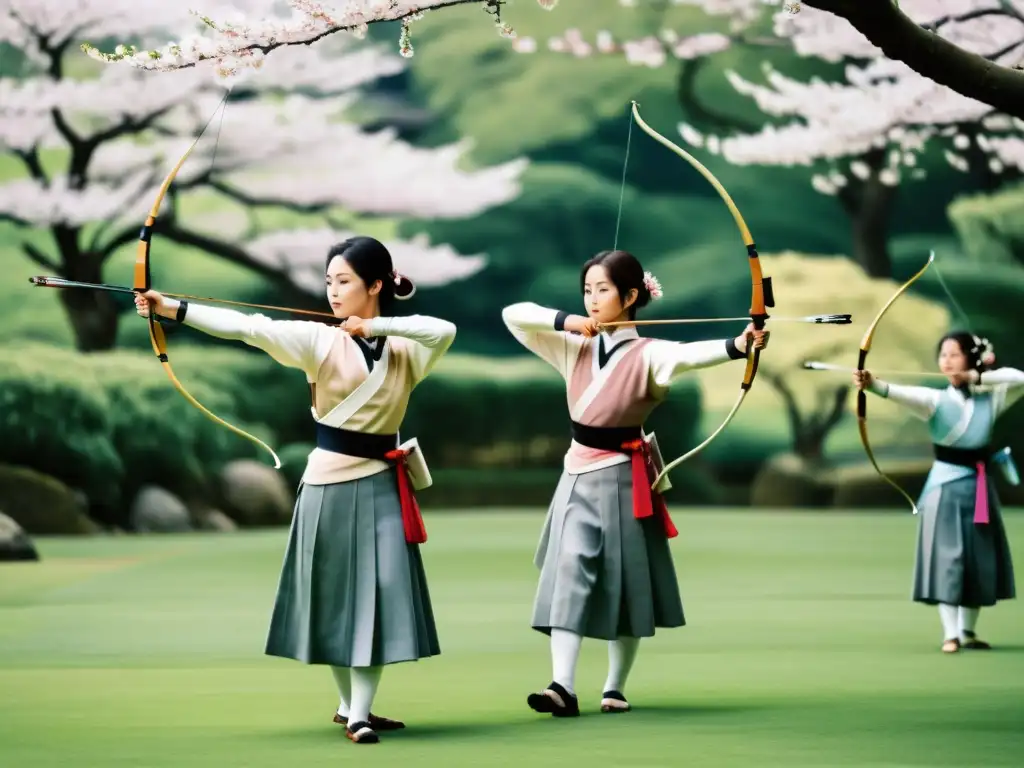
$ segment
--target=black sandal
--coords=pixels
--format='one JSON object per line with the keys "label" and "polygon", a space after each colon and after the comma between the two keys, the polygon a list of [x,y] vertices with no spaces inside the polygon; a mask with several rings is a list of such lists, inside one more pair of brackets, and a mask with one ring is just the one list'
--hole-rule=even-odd
{"label": "black sandal", "polygon": [[974,632],[966,630],[962,633],[966,641],[961,642],[961,646],[966,649],[979,650],[990,650],[993,646],[983,641],[979,640]]}
{"label": "black sandal", "polygon": [[530,694],[527,699],[528,704],[535,712],[550,714],[556,717],[578,717],[580,713],[577,697],[568,693],[565,688],[556,682],[552,682],[543,692]]}
{"label": "black sandal", "polygon": [[372,729],[369,723],[365,721],[361,721],[346,726],[346,737],[350,740],[357,744],[374,744],[379,742],[379,737],[376,732]]}
{"label": "black sandal", "polygon": [[944,641],[941,649],[943,653],[951,654],[959,652],[961,648],[961,644],[959,638],[952,638]]}
{"label": "black sandal", "polygon": [[606,713],[621,713],[631,711],[631,706],[621,692],[615,690],[605,691],[602,695],[601,708],[601,712]]}
{"label": "black sandal", "polygon": [[[390,731],[402,729],[406,727],[404,722],[374,715],[370,713],[368,720],[370,726],[377,731]],[[333,722],[337,724],[347,725],[348,718],[335,713]]]}

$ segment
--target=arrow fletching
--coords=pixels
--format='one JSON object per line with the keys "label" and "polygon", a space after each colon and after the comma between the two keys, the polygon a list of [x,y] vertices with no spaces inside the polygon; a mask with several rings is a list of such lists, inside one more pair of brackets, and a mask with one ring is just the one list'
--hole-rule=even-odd
{"label": "arrow fletching", "polygon": [[825,314],[823,315],[814,315],[804,318],[805,321],[817,324],[831,324],[844,325],[853,323],[851,314]]}

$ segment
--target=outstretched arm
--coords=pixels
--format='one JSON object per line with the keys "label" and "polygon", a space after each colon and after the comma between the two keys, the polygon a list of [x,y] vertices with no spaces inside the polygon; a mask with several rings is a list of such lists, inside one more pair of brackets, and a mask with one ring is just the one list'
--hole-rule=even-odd
{"label": "outstretched arm", "polygon": [[422,315],[412,315],[403,317],[377,317],[367,321],[370,336],[396,336],[408,339],[414,343],[409,345],[410,360],[415,381],[419,382],[426,377],[452,344],[456,335],[456,326],[446,320]]}
{"label": "outstretched arm", "polygon": [[873,378],[864,390],[883,398],[891,400],[907,408],[914,415],[923,420],[928,420],[935,412],[941,395],[940,391],[932,388],[917,386],[896,385]]}
{"label": "outstretched arm", "polygon": [[1005,367],[982,373],[979,378],[979,389],[991,388],[995,394],[997,412],[1001,413],[1018,401],[1024,394],[1024,371],[1009,367]]}
{"label": "outstretched arm", "polygon": [[140,316],[148,316],[150,308],[163,318],[174,319],[186,325],[218,338],[241,341],[265,352],[282,365],[302,370],[309,380],[313,380],[321,363],[328,353],[333,340],[334,331],[325,325],[307,321],[287,321],[275,320],[259,314],[251,315],[232,310],[179,301],[165,297],[153,291],[135,297]]}
{"label": "outstretched arm", "polygon": [[569,334],[564,329],[564,323],[569,314],[552,309],[543,307],[531,302],[523,302],[504,307],[502,314],[502,318],[510,332],[522,345],[555,368],[563,377],[567,379],[586,337]]}
{"label": "outstretched arm", "polygon": [[689,371],[713,366],[733,360],[742,360],[746,358],[745,346],[747,339],[740,337],[736,339],[719,340],[688,343],[683,343],[660,340],[653,341],[644,348],[644,353],[648,356],[650,383],[658,388],[665,389]]}

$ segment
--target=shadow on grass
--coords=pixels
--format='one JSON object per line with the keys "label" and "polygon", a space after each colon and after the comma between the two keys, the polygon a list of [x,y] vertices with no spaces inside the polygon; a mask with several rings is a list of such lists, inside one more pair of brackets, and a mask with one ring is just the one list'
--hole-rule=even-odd
{"label": "shadow on grass", "polygon": [[[762,706],[725,704],[721,705],[689,705],[674,703],[654,703],[636,707],[632,712],[610,715],[596,710],[582,712],[580,718],[559,718],[528,712],[498,721],[458,720],[455,712],[450,721],[439,722],[411,723],[403,730],[380,732],[381,742],[452,740],[519,736],[523,734],[523,729],[580,728],[590,731],[595,725],[604,728],[616,723],[626,726],[661,725],[671,722],[683,722],[707,718],[728,718],[766,709]],[[306,727],[263,733],[263,737],[278,741],[325,742],[345,739],[344,726],[329,723],[324,726]]]}

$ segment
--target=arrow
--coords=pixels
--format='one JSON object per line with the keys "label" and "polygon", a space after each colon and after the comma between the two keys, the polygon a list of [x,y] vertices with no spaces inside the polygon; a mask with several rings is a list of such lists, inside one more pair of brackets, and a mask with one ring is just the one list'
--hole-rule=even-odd
{"label": "arrow", "polygon": [[[175,293],[168,293],[160,292],[165,296],[171,298],[264,309],[325,318],[338,322],[342,319],[332,314],[315,311],[214,298]],[[133,294],[138,292],[131,287],[106,284],[75,281],[57,277],[36,276],[29,278],[29,282],[37,287],[90,289],[125,294]]]}
{"label": "arrow", "polygon": [[[749,316],[743,317],[702,318],[682,319],[646,320],[621,321],[598,324],[602,328],[624,326],[660,325],[675,324],[690,324],[745,321],[749,323]],[[816,324],[827,324],[844,325],[851,324],[853,317],[849,314],[825,314],[799,317],[771,317],[772,322],[786,322]]]}
{"label": "arrow", "polygon": [[[815,361],[807,361],[802,364],[802,367],[807,370],[826,371],[852,373],[858,370],[854,368]],[[945,374],[934,372],[890,371],[870,371],[875,376],[883,375],[888,376],[902,376],[920,378],[948,378]]]}

